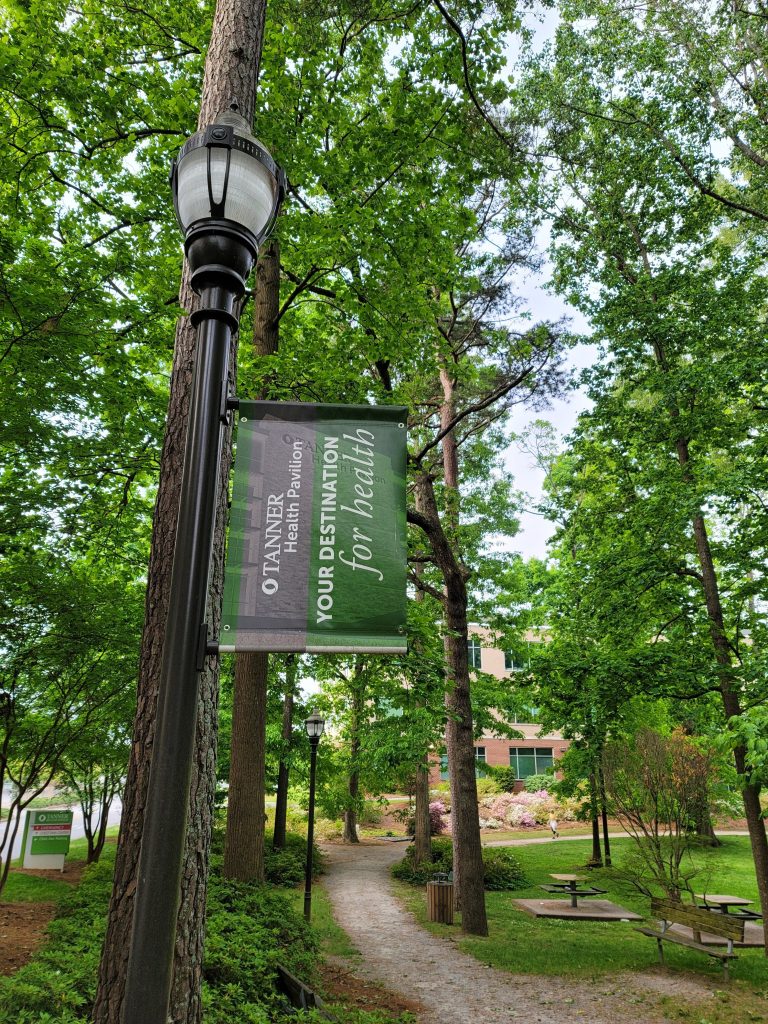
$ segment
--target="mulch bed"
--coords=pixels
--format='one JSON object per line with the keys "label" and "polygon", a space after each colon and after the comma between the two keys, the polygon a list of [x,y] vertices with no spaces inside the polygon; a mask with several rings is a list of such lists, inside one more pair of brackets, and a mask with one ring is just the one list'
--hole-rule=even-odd
{"label": "mulch bed", "polygon": [[324,998],[329,1002],[337,1002],[346,1007],[368,1011],[386,1011],[396,1015],[407,1012],[416,1015],[424,1009],[421,1005],[370,981],[358,978],[354,974],[337,963],[327,962],[320,968]]}
{"label": "mulch bed", "polygon": [[26,964],[44,940],[46,928],[55,915],[56,904],[52,902],[39,903],[35,902],[0,903],[0,975],[10,975]]}
{"label": "mulch bed", "polygon": [[79,860],[65,861],[64,871],[45,869],[21,868],[13,868],[11,874],[16,874],[33,876],[50,879],[56,881],[62,881],[71,885],[75,885],[79,883],[83,872],[86,866],[85,861]]}
{"label": "mulch bed", "polygon": [[[49,902],[20,901],[0,904],[0,975],[10,975],[28,962],[44,940],[47,927],[55,915],[57,903]],[[13,868],[11,873],[48,878],[74,885],[78,884],[86,864],[82,861],[65,862],[64,872],[53,872],[49,870]]]}

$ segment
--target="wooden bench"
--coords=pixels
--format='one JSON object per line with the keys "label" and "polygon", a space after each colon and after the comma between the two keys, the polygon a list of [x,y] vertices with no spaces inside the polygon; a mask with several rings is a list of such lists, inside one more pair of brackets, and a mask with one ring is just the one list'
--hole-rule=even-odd
{"label": "wooden bench", "polygon": [[[737,956],[733,951],[733,942],[744,942],[744,920],[725,914],[713,913],[709,910],[669,899],[652,898],[651,903],[651,914],[659,920],[661,925],[660,930],[655,930],[648,928],[636,928],[637,931],[657,940],[660,963],[664,964],[663,942],[668,941],[704,953],[713,958],[721,961],[725,980],[728,980],[729,962]],[[726,950],[716,949],[705,945],[695,937],[702,932],[719,936],[726,940]],[[694,937],[690,938],[669,932],[670,924],[682,924],[692,929]]]}
{"label": "wooden bench", "polygon": [[338,1020],[328,1012],[319,996],[298,978],[281,965],[276,965],[278,989],[288,1000],[292,1007],[301,1010],[314,1009],[322,1017],[330,1021]]}

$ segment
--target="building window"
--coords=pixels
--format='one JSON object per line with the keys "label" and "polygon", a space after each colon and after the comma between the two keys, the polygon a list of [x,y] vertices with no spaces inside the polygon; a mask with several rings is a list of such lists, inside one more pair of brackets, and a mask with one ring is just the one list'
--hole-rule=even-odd
{"label": "building window", "polygon": [[448,758],[447,754],[442,754],[440,757],[440,777],[441,781],[445,781],[449,779]]}
{"label": "building window", "polygon": [[476,775],[477,778],[481,778],[485,777],[486,773],[483,766],[487,763],[486,758],[486,748],[482,746],[475,747]]}
{"label": "building window", "polygon": [[516,666],[515,664],[513,652],[509,651],[504,651],[504,666],[506,670],[514,671],[519,670],[520,666]]}
{"label": "building window", "polygon": [[523,780],[532,775],[544,774],[554,763],[553,748],[546,748],[509,747],[510,764],[515,770],[515,776],[517,780]]}
{"label": "building window", "polygon": [[479,640],[475,637],[471,637],[468,642],[468,660],[470,669],[481,669],[481,651],[482,649]]}

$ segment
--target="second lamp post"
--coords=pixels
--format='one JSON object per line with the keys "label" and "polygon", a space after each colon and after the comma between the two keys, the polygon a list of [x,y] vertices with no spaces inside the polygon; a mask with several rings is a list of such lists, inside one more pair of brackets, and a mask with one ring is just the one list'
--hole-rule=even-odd
{"label": "second lamp post", "polygon": [[308,818],[307,849],[305,875],[304,916],[308,923],[311,916],[311,891],[313,872],[314,812],[315,800],[315,781],[318,743],[325,729],[325,720],[315,711],[305,722],[305,729],[309,738],[311,748],[310,763],[309,797]]}

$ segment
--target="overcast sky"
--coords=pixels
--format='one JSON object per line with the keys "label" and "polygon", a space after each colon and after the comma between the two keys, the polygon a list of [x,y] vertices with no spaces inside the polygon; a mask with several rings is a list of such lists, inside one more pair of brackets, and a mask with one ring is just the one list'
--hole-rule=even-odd
{"label": "overcast sky", "polygon": [[[526,299],[534,321],[557,320],[564,316],[570,318],[570,329],[581,334],[589,334],[589,326],[580,313],[543,289],[548,279],[546,264],[540,274],[530,276],[519,290]],[[582,391],[571,391],[565,398],[553,402],[550,409],[532,412],[520,406],[514,410],[510,422],[510,431],[514,434],[523,434],[534,420],[546,420],[554,426],[562,440],[575,425],[578,416],[589,404]],[[513,475],[515,487],[529,495],[529,505],[534,506],[542,494],[543,473],[536,466],[531,455],[512,442],[505,456],[505,464]],[[526,557],[545,557],[547,542],[553,531],[553,525],[534,512],[522,512],[520,531],[512,541],[510,548]],[[596,348],[588,344],[578,346],[568,354],[567,365],[572,368],[579,369],[590,366],[596,358]]]}

